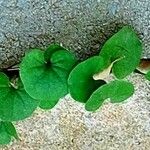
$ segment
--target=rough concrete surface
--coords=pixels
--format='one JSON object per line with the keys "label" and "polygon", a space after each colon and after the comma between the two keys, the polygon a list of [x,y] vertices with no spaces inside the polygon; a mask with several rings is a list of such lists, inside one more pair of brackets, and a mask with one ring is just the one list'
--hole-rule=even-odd
{"label": "rough concrete surface", "polygon": [[61,43],[66,47],[70,49],[75,52],[78,57],[82,59],[94,54],[98,51],[99,46],[101,47],[105,40],[109,37],[125,24],[131,25],[137,32],[143,42],[144,46],[144,50],[143,57],[150,57],[150,1],[148,0],[0,0],[0,68],[10,66],[17,63],[27,50],[34,47],[43,48],[49,44],[54,42]]}
{"label": "rough concrete surface", "polygon": [[102,107],[96,113],[92,113],[85,111],[84,106],[80,103],[76,102],[68,95],[63,99],[59,103],[55,108],[50,111],[44,112],[46,111],[37,110],[32,117],[24,121],[20,121],[17,125],[18,131],[20,134],[21,141],[16,141],[10,145],[6,147],[0,148],[3,150],[149,150],[150,144],[150,82],[145,80],[142,75],[134,74],[129,77],[129,79],[135,86],[135,94],[125,102],[121,104],[112,104],[107,100]]}

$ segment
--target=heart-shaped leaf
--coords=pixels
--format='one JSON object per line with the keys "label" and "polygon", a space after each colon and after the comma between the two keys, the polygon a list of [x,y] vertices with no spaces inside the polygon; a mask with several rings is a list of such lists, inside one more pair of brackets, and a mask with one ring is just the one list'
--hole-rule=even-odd
{"label": "heart-shaped leaf", "polygon": [[116,103],[121,102],[125,100],[131,96],[134,92],[134,88],[132,84],[126,81],[122,81],[116,80],[114,81],[113,81],[108,84],[106,84],[97,89],[91,96],[86,103],[85,108],[87,109],[85,110],[92,111],[96,111],[103,103],[105,99],[110,98],[112,103]]}
{"label": "heart-shaped leaf", "polygon": [[14,83],[10,82],[8,78],[5,74],[1,73],[0,74],[0,119],[6,121],[14,121],[21,120],[25,118],[30,116],[37,107],[39,103],[38,101],[32,98],[27,94],[22,85],[20,81],[21,80],[15,80],[16,83]]}
{"label": "heart-shaped leaf", "polygon": [[0,145],[2,145],[9,144],[11,140],[12,136],[13,137],[17,139],[19,139],[15,128],[13,124],[10,122],[5,122],[1,121],[0,124]]}
{"label": "heart-shaped leaf", "polygon": [[20,75],[26,90],[31,97],[41,100],[40,107],[44,109],[48,109],[53,107],[58,101],[60,98],[66,95],[68,91],[67,82],[68,77],[69,73],[74,65],[76,64],[76,60],[73,54],[69,52],[69,51],[58,45],[50,45],[47,50],[44,52],[40,50],[36,49],[33,50],[27,54],[26,55],[21,64],[21,66]]}
{"label": "heart-shaped leaf", "polygon": [[125,26],[117,33],[108,40],[104,45],[100,53],[101,56],[107,60],[111,60],[109,61],[112,62],[117,59],[123,57],[125,57],[124,58],[114,64],[112,68],[112,71],[115,76],[120,79],[125,77],[134,71],[138,65],[139,64],[142,50],[142,46],[141,43],[139,39],[133,30],[129,27]]}
{"label": "heart-shaped leaf", "polygon": [[96,81],[93,79],[93,75],[98,72],[102,71],[105,67],[105,64],[102,57],[98,56],[94,56],[94,57],[88,59],[82,62],[75,67],[71,72],[69,76],[68,81],[69,91],[72,97],[77,101],[85,103],[93,92],[94,91],[100,86],[104,84],[105,84],[105,82],[101,80]]}

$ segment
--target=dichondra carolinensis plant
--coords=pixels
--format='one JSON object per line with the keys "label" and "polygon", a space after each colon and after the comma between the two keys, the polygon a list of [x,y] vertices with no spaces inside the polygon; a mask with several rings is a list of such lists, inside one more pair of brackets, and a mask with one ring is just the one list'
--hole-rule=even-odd
{"label": "dichondra carolinensis plant", "polygon": [[52,45],[47,48],[45,52],[41,51],[42,50],[35,49],[28,53],[23,60],[20,66],[20,76],[22,81],[24,85],[24,87],[28,94],[35,99],[41,100],[40,101],[39,107],[46,109],[49,109],[55,106],[55,105],[61,97],[65,96],[68,92],[67,80],[69,73],[76,62],[74,55],[65,49],[57,45]]}
{"label": "dichondra carolinensis plant", "polygon": [[[51,109],[58,103],[60,98],[64,97],[69,92],[73,99],[84,104],[87,111],[95,111],[100,108],[105,100],[109,98],[111,103],[119,103],[129,98],[134,92],[134,86],[124,78],[129,75],[136,69],[144,74],[145,74],[146,79],[150,80],[150,67],[148,67],[144,70],[139,66],[142,50],[142,45],[138,37],[130,27],[125,26],[105,43],[100,51],[99,55],[90,58],[80,63],[78,63],[75,57],[71,52],[57,44],[52,44],[44,51],[37,49],[33,49],[26,54],[19,66],[19,76],[9,77],[5,74],[1,72],[0,75],[0,144],[8,144],[11,140],[12,137],[19,139],[15,128],[12,123],[12,121],[18,121],[26,118],[32,115],[32,114],[37,107],[44,109]],[[115,78],[113,81],[107,82],[106,79],[110,74],[111,72]]]}

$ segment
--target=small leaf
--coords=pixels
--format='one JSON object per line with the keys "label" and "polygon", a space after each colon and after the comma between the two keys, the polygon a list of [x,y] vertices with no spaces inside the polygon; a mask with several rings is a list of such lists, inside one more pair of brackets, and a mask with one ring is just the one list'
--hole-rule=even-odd
{"label": "small leaf", "polygon": [[135,70],[138,65],[139,64],[142,50],[142,46],[140,41],[139,39],[133,30],[129,27],[125,26],[117,33],[108,40],[104,45],[100,53],[101,56],[107,60],[109,60],[112,62],[117,59],[123,57],[125,57],[124,58],[114,64],[112,68],[112,71],[115,76],[120,79],[124,78]]}
{"label": "small leaf", "polygon": [[11,140],[11,137],[15,137],[14,138],[18,139],[18,136],[15,128],[11,122],[5,122],[1,121],[0,124],[0,145],[2,145],[9,144]]}
{"label": "small leaf", "polygon": [[16,80],[15,82],[17,83],[11,83],[6,75],[2,73],[0,73],[0,119],[4,120],[5,121],[15,121],[24,119],[30,116],[37,107],[39,103],[38,101],[30,97],[25,91],[19,79],[18,81]]}
{"label": "small leaf", "polygon": [[96,111],[103,103],[105,99],[110,98],[112,103],[116,103],[121,102],[125,100],[131,96],[134,92],[134,88],[132,84],[126,81],[116,80],[114,81],[113,81],[108,84],[106,84],[97,89],[91,96],[86,103],[85,108],[87,109],[85,110],[92,111]]}
{"label": "small leaf", "polygon": [[123,58],[119,58],[114,61],[106,68],[102,71],[93,75],[93,79],[96,80],[103,80],[108,77],[114,64],[118,61],[122,59]]}
{"label": "small leaf", "polygon": [[2,130],[1,132],[0,130],[0,145],[5,145],[10,143],[11,141],[11,136],[6,133],[6,132]]}
{"label": "small leaf", "polygon": [[76,60],[73,54],[61,47],[57,45],[50,45],[47,50],[44,52],[40,50],[36,49],[33,50],[27,54],[26,55],[21,64],[20,71],[20,75],[26,90],[30,96],[41,101],[40,106],[41,108],[45,108],[46,109],[51,108],[57,103],[59,99],[67,94],[68,90],[67,81],[69,73],[74,65],[76,64]]}
{"label": "small leaf", "polygon": [[150,71],[145,75],[146,79],[150,81]]}
{"label": "small leaf", "polygon": [[49,62],[53,53],[57,52],[55,51],[65,50],[65,51],[67,50],[62,47],[56,44],[52,44],[45,50],[44,54],[44,58],[46,62]]}
{"label": "small leaf", "polygon": [[98,56],[94,56],[94,57],[88,59],[82,62],[75,67],[71,72],[69,76],[68,81],[69,91],[72,97],[77,101],[85,103],[93,92],[94,91],[100,86],[104,84],[105,82],[101,80],[97,81],[93,80],[93,75],[98,72],[103,70],[105,67],[105,65],[102,57]]}
{"label": "small leaf", "polygon": [[58,102],[58,100],[54,101],[53,99],[53,101],[47,100],[42,100],[40,103],[39,107],[42,109],[52,109]]}

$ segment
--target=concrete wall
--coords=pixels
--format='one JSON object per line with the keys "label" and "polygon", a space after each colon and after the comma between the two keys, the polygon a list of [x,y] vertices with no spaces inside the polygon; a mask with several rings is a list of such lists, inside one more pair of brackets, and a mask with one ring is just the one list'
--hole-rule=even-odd
{"label": "concrete wall", "polygon": [[0,68],[10,66],[19,62],[21,58],[28,49],[37,47],[42,49],[52,42],[61,43],[66,47],[74,51],[79,59],[83,59],[98,52],[99,47],[101,47],[105,40],[117,31],[121,27],[125,24],[130,25],[136,30],[144,44],[144,48],[143,57],[150,57],[150,51],[149,53],[150,45],[150,4],[149,0],[39,0],[0,0]]}

